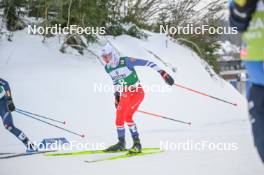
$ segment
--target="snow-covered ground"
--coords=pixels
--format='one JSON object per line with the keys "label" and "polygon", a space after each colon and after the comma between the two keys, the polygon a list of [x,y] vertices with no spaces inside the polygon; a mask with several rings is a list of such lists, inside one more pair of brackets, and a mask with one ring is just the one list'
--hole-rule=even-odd
{"label": "snow-covered ground", "polygon": [[[147,174],[160,175],[187,174],[220,175],[224,174],[241,175],[251,174],[258,175],[263,174],[263,167],[253,145],[247,112],[246,101],[232,86],[226,83],[220,83],[210,77],[195,54],[188,49],[167,40],[164,35],[149,33],[151,36],[146,40],[140,40],[127,36],[113,37],[106,38],[124,55],[152,60],[168,71],[175,79],[176,83],[189,87],[238,104],[236,107],[174,87],[167,92],[161,93],[147,91],[144,101],[139,109],[171,117],[179,120],[192,121],[192,127],[165,120],[151,117],[144,114],[136,113],[134,118],[137,123],[141,136],[143,147],[159,147],[161,142],[177,143],[192,142],[197,143],[204,142],[216,144],[221,143],[229,143],[236,144],[239,149],[231,151],[214,151],[206,149],[202,151],[197,150],[185,151],[168,150],[161,154],[90,164],[83,161],[98,157],[94,155],[88,155],[68,157],[46,157],[42,155],[38,155],[4,160],[0,160],[0,172],[5,175],[26,174],[63,174],[67,175],[76,174],[80,175],[85,174]],[[115,111],[112,92],[99,93],[94,91],[94,83],[112,84],[111,80],[97,60],[91,55],[80,56],[71,54],[63,54],[58,51],[58,38],[49,38],[45,44],[41,43],[42,37],[29,35],[24,31],[14,33],[13,42],[0,41],[0,76],[9,81],[13,91],[13,96],[17,107],[45,115],[51,116],[57,119],[67,121],[66,127],[85,134],[86,138],[79,138],[52,127],[24,117],[13,112],[14,123],[27,134],[33,141],[40,141],[44,138],[57,137],[65,137],[69,140],[75,140],[81,143],[102,143],[106,145],[113,144],[116,140],[116,135],[114,122],[115,118]],[[24,150],[23,145],[0,125],[0,152],[20,152]],[[143,85],[166,85],[160,75],[150,69],[140,67],[136,69]],[[146,50],[152,51],[160,57],[178,68],[177,74],[172,72]],[[131,139],[127,136],[127,146],[131,146]],[[99,46],[93,44],[94,52],[98,51]],[[169,44],[166,48],[166,39]]]}

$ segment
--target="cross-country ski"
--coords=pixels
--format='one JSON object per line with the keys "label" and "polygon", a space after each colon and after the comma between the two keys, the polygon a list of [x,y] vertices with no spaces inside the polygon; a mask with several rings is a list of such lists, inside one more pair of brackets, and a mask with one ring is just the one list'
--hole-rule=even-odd
{"label": "cross-country ski", "polygon": [[120,159],[124,159],[134,157],[139,157],[148,155],[152,155],[162,153],[162,151],[142,151],[144,152],[136,153],[132,153],[128,152],[120,155],[116,155],[108,157],[102,158],[91,160],[85,160],[86,163],[93,163],[107,161]]}
{"label": "cross-country ski", "polygon": [[39,151],[28,153],[30,152],[20,153],[10,153],[6,155],[6,154],[3,156],[0,154],[1,155],[0,158],[1,159],[8,159],[20,157],[26,156],[30,156],[34,155],[43,154],[51,152],[55,152],[51,150],[49,151]]}
{"label": "cross-country ski", "polygon": [[[104,149],[100,150],[93,150],[83,151],[73,152],[57,153],[48,153],[44,155],[47,156],[77,156],[81,155],[94,154],[106,154],[113,153],[128,152],[128,150],[127,149],[120,151],[116,152],[118,151],[107,151]],[[142,148],[142,151],[148,151],[146,152],[153,151],[158,151],[161,149],[159,148]]]}

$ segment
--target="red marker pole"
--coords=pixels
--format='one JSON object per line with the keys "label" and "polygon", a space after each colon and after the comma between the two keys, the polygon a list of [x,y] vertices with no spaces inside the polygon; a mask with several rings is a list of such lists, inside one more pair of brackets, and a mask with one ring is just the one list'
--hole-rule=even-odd
{"label": "red marker pole", "polygon": [[201,95],[207,97],[220,101],[234,106],[238,106],[236,105],[238,104],[230,102],[216,97],[212,96],[202,92],[189,88],[179,84],[173,84],[176,86],[183,89],[196,93]]}
{"label": "red marker pole", "polygon": [[152,116],[161,118],[169,120],[180,123],[191,125],[191,122],[187,122],[179,120],[178,120],[164,116],[152,113],[140,110],[137,110],[137,112],[138,112]]}

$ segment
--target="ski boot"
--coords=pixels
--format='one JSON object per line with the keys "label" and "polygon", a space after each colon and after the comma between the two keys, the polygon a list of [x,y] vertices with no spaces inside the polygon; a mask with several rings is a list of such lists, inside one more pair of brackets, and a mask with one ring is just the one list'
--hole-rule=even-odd
{"label": "ski boot", "polygon": [[133,140],[134,143],[132,147],[131,148],[130,150],[129,148],[129,153],[133,154],[137,153],[141,153],[142,152],[142,148],[139,137],[137,136],[138,137],[134,137]]}
{"label": "ski boot", "polygon": [[121,137],[117,139],[119,140],[118,143],[115,144],[106,149],[105,148],[105,152],[114,152],[125,151],[126,149],[126,147],[125,138]]}

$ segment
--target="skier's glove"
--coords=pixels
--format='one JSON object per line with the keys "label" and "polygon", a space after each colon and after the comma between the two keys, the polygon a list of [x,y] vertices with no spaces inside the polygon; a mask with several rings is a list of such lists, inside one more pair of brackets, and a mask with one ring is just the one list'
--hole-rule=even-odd
{"label": "skier's glove", "polygon": [[167,84],[172,86],[174,84],[174,80],[166,71],[162,70],[161,72],[160,70],[160,73],[163,78]]}
{"label": "skier's glove", "polygon": [[115,94],[115,107],[117,108],[120,101],[120,93],[119,92],[115,92],[114,96]]}
{"label": "skier's glove", "polygon": [[12,112],[16,110],[16,108],[13,101],[11,97],[8,97],[7,102],[7,106],[9,111]]}

